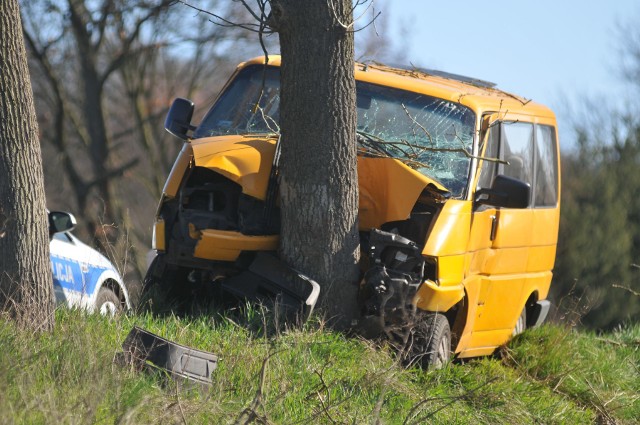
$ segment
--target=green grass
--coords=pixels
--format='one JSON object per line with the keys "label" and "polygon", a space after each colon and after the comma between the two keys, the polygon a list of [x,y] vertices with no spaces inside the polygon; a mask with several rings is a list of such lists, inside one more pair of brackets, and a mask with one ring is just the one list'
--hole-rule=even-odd
{"label": "green grass", "polygon": [[[598,335],[556,326],[546,326],[526,332],[501,351],[502,355],[455,364],[437,372],[401,368],[387,348],[326,330],[320,322],[311,322],[301,329],[277,330],[256,309],[228,318],[215,314],[194,318],[154,317],[149,314],[119,317],[111,320],[77,311],[58,310],[53,334],[34,335],[16,329],[12,324],[0,321],[0,423],[48,424],[53,423],[155,424],[166,423],[245,423],[252,417],[255,423],[308,424],[497,423],[635,423],[640,416],[640,325],[636,325],[612,334]],[[169,339],[217,354],[220,360],[210,387],[203,388],[173,381],[161,373],[143,373],[113,364],[113,359],[129,331],[135,324]]]}

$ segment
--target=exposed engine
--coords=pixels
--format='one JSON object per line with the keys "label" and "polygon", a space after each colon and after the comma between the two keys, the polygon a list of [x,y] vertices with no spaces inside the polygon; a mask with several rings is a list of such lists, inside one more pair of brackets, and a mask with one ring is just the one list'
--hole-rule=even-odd
{"label": "exposed engine", "polygon": [[198,239],[194,237],[199,230],[206,229],[237,231],[245,235],[265,235],[278,234],[280,227],[278,207],[273,207],[270,211],[266,206],[265,202],[242,193],[242,186],[207,168],[195,166],[182,185],[179,198],[164,202],[160,214],[167,226],[167,234],[171,235],[168,243],[166,260],[170,263],[184,265],[190,264],[203,269],[214,267],[210,262],[192,257]]}
{"label": "exposed engine", "polygon": [[368,262],[361,288],[361,297],[365,316],[379,316],[385,321],[403,321],[406,315],[412,313],[414,309],[412,302],[420,284],[427,278],[435,279],[435,264],[422,257],[422,246],[411,239],[425,241],[430,226],[438,210],[436,206],[418,203],[408,220],[389,223],[382,226],[386,230],[374,229],[363,240],[363,247],[366,251]]}

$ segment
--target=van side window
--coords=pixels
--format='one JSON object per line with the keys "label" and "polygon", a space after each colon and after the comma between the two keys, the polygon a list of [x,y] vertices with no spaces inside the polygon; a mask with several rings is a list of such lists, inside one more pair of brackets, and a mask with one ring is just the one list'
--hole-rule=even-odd
{"label": "van side window", "polygon": [[502,124],[503,133],[503,137],[501,149],[501,157],[508,163],[500,166],[500,173],[520,180],[529,183],[533,188],[533,124],[529,123],[512,122]]}
{"label": "van side window", "polygon": [[534,194],[534,203],[535,207],[555,206],[557,202],[558,185],[557,154],[556,140],[555,135],[554,128],[546,125],[536,125],[536,178]]}
{"label": "van side window", "polygon": [[[481,161],[481,170],[478,182],[478,188],[490,188],[494,178],[497,173],[497,168],[498,162],[492,161]],[[500,125],[495,125],[490,128],[490,132],[487,141],[487,146],[483,155],[484,158],[489,158],[498,159],[499,155],[499,147]]]}

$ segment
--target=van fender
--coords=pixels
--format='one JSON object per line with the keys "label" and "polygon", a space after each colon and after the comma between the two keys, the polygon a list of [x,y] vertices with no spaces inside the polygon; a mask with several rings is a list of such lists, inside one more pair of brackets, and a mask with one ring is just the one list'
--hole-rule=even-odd
{"label": "van fender", "polygon": [[424,311],[439,312],[446,312],[463,299],[465,295],[464,287],[462,283],[456,285],[446,286],[439,286],[434,281],[426,280],[419,287],[414,299],[416,307]]}

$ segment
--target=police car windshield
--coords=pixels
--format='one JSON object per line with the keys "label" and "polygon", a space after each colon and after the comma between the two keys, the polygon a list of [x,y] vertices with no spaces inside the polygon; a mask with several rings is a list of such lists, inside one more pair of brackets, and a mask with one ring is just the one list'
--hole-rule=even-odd
{"label": "police car windshield", "polygon": [[[472,110],[460,104],[426,95],[358,81],[357,86],[357,119],[358,141],[363,155],[374,156],[389,156],[399,159],[412,168],[442,183],[451,193],[452,197],[461,197],[467,184],[473,141],[475,115]],[[242,69],[234,80],[207,114],[194,134],[195,138],[234,134],[269,134],[278,132],[279,110],[279,68],[253,65]]]}

